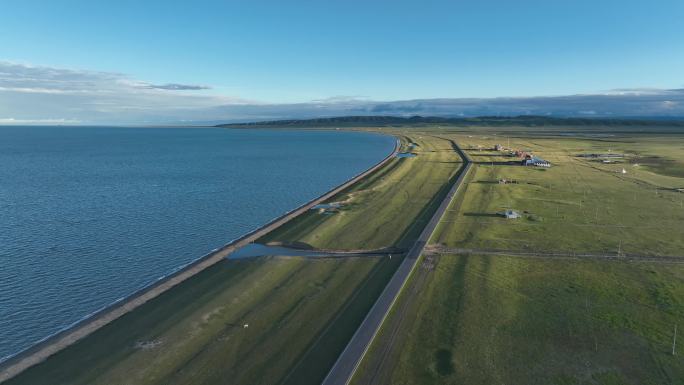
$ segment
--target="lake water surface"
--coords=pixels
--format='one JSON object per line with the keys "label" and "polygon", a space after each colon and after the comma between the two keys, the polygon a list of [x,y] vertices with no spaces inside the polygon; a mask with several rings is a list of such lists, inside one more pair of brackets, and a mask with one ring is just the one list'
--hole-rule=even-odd
{"label": "lake water surface", "polygon": [[209,128],[27,127],[0,127],[0,358],[10,356],[120,298],[124,297],[193,260],[315,197],[375,164],[391,152],[395,143],[391,137],[355,132],[259,130],[234,130]]}

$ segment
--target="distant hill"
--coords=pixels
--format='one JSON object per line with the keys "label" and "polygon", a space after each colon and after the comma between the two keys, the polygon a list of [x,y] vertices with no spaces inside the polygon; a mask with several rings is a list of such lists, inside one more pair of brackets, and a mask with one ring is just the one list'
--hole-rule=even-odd
{"label": "distant hill", "polygon": [[440,124],[458,126],[523,126],[528,127],[551,126],[653,126],[684,127],[684,120],[621,119],[595,118],[564,118],[526,115],[510,117],[487,116],[468,118],[431,117],[416,116],[408,117],[386,116],[349,116],[324,118],[279,120],[243,123],[220,124],[216,127],[242,128],[257,127],[337,127],[386,126],[426,125]]}

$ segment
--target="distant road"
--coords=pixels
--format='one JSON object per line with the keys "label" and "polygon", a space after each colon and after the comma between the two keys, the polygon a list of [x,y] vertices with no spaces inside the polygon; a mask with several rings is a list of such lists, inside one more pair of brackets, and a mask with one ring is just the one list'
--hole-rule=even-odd
{"label": "distant road", "polygon": [[376,302],[324,380],[322,385],[347,385],[350,381],[385,319],[411,274],[417,263],[418,259],[457,192],[472,163],[455,142],[451,141],[454,149],[463,159],[464,165],[449,191],[432,217],[427,224]]}

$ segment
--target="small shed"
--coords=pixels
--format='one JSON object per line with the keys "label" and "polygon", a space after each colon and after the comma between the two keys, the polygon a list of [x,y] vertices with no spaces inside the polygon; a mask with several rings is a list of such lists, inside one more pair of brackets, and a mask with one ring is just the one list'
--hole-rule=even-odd
{"label": "small shed", "polygon": [[531,156],[526,158],[520,163],[524,166],[529,166],[540,167],[549,168],[551,167],[551,163],[543,159],[537,157]]}
{"label": "small shed", "polygon": [[519,181],[512,179],[502,178],[498,180],[499,185],[500,184],[517,184],[518,182]]}
{"label": "small shed", "polygon": [[517,219],[521,217],[521,216],[517,211],[510,209],[508,209],[501,213],[501,215],[508,219]]}

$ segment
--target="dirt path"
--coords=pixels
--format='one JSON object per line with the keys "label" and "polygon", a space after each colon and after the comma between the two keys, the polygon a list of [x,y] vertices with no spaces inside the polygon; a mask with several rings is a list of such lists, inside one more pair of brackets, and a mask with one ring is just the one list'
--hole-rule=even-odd
{"label": "dirt path", "polygon": [[359,327],[323,382],[323,385],[346,385],[350,383],[358,367],[407,282],[419,260],[419,258],[438,224],[441,220],[444,213],[448,208],[459,189],[465,176],[473,164],[454,142],[450,140],[454,150],[464,159],[463,167],[453,183],[449,191],[431,218],[391,279]]}
{"label": "dirt path", "polygon": [[370,385],[381,383],[386,383],[386,379],[391,378],[391,374],[397,364],[396,357],[391,353],[400,348],[406,339],[398,333],[402,330],[410,330],[420,315],[416,313],[409,313],[408,309],[413,309],[420,293],[425,287],[429,275],[435,267],[437,257],[426,256],[424,252],[420,268],[417,267],[406,287],[407,295],[399,301],[395,310],[397,316],[390,317],[383,326],[384,333],[377,336],[375,350],[373,354],[374,361],[369,362],[369,370],[358,372],[354,378],[355,384]]}
{"label": "dirt path", "polygon": [[596,254],[580,252],[576,253],[558,252],[560,253],[527,252],[500,250],[467,249],[463,248],[450,248],[432,245],[426,248],[426,255],[464,254],[489,255],[527,257],[557,259],[589,259],[610,260],[632,262],[678,263],[684,263],[684,256],[668,256],[648,255],[626,254]]}

